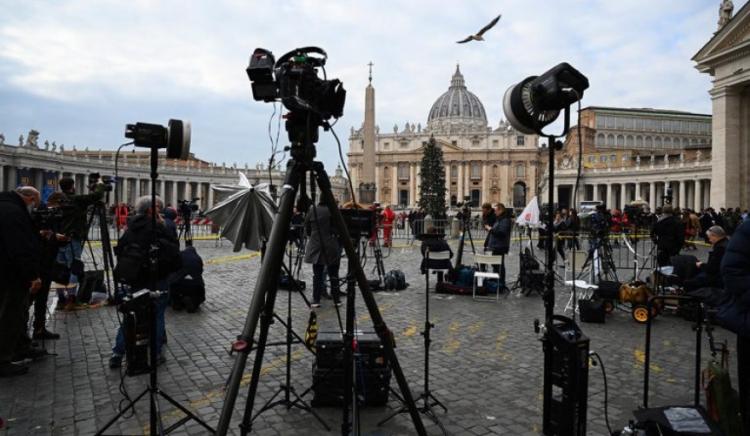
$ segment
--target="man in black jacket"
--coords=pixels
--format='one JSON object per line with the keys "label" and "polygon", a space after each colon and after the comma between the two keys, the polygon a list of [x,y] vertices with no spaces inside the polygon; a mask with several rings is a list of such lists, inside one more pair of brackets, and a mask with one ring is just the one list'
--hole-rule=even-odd
{"label": "man in black jacket", "polygon": [[11,363],[13,356],[17,351],[18,342],[23,335],[25,326],[23,314],[28,308],[29,294],[35,294],[41,286],[39,266],[40,254],[38,235],[34,228],[30,213],[40,202],[39,192],[31,187],[19,187],[15,191],[0,193],[0,275],[3,279],[3,286],[0,290],[0,377],[19,375],[28,372],[28,367]]}
{"label": "man in black jacket", "polygon": [[70,243],[60,249],[58,257],[58,261],[65,264],[69,267],[73,266],[74,261],[80,261],[82,256],[83,242],[87,236],[87,213],[89,207],[102,199],[105,191],[105,187],[101,182],[94,186],[92,194],[76,195],[75,186],[75,181],[71,178],[62,178],[59,182],[60,189],[65,196],[63,203],[63,220],[61,233],[70,238]]}
{"label": "man in black jacket", "polygon": [[495,207],[496,220],[492,227],[484,226],[490,234],[488,246],[493,255],[503,255],[503,260],[498,272],[501,278],[500,288],[505,287],[505,275],[504,256],[509,252],[512,227],[510,217],[503,203],[497,203]]}
{"label": "man in black jacket", "polygon": [[651,235],[657,246],[657,262],[659,266],[666,266],[671,264],[671,257],[678,255],[684,244],[684,226],[677,217],[674,216],[672,207],[667,205],[662,208],[662,214],[652,228]]}
{"label": "man in black jacket", "polygon": [[[750,315],[750,220],[745,220],[735,231],[726,248],[726,252],[722,260],[720,272],[723,279],[726,294],[732,298],[733,304],[737,306],[736,316],[744,316],[744,319],[735,321],[748,324]],[[746,325],[744,330],[737,334],[737,368],[741,413],[745,430],[750,429],[750,336],[749,329]]]}
{"label": "man in black jacket", "polygon": [[706,235],[713,248],[709,255],[707,262],[696,262],[697,274],[684,282],[684,286],[687,291],[691,291],[706,287],[721,288],[723,284],[720,273],[720,266],[725,253],[728,242],[725,231],[719,226],[712,226],[706,231]]}

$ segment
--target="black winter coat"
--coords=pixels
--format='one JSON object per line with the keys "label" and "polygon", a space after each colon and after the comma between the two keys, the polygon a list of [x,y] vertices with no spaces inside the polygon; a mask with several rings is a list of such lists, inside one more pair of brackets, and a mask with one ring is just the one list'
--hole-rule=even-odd
{"label": "black winter coat", "polygon": [[0,277],[3,281],[4,286],[12,289],[29,285],[32,280],[40,277],[41,248],[38,233],[34,226],[25,204],[20,196],[14,192],[1,192],[0,197]]}
{"label": "black winter coat", "polygon": [[511,221],[507,214],[505,214],[497,219],[490,231],[490,236],[488,244],[488,248],[494,253],[499,254],[507,254],[510,248],[511,226]]}
{"label": "black winter coat", "polygon": [[725,291],[729,294],[734,295],[737,299],[737,303],[747,308],[750,308],[750,220],[745,220],[735,231],[727,246],[721,265],[721,275],[724,283]]}
{"label": "black winter coat", "polygon": [[658,249],[665,251],[673,255],[678,254],[684,244],[685,231],[684,226],[676,216],[671,215],[656,222],[652,230],[652,235],[656,240]]}

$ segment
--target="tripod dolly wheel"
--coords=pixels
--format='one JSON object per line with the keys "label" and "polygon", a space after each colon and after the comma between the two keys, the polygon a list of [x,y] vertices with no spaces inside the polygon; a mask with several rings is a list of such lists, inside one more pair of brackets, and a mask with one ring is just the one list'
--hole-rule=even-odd
{"label": "tripod dolly wheel", "polygon": [[614,301],[610,300],[605,300],[604,299],[603,304],[604,309],[607,314],[611,314],[614,310],[615,309],[615,305]]}
{"label": "tripod dolly wheel", "polygon": [[645,324],[648,320],[649,315],[647,306],[639,304],[633,307],[631,314],[635,321],[641,324]]}

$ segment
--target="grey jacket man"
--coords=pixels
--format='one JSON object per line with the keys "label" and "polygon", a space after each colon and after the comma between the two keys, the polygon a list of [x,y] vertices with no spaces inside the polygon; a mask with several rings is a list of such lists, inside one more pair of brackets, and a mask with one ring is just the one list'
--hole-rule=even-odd
{"label": "grey jacket man", "polygon": [[337,234],[332,230],[331,215],[327,207],[320,205],[310,207],[305,218],[305,230],[308,238],[305,250],[305,256],[304,261],[309,264],[330,265],[338,264],[340,261],[340,246]]}

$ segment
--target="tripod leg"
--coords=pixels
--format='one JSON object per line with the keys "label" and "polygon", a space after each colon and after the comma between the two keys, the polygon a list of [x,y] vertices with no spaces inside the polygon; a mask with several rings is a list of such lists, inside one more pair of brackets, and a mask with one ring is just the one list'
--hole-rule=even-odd
{"label": "tripod leg", "polygon": [[332,192],[330,181],[321,163],[315,161],[314,168],[322,198],[331,213],[332,223],[338,231],[347,257],[352,265],[354,274],[357,281],[365,304],[376,331],[383,345],[386,357],[390,363],[417,433],[421,436],[425,436],[426,432],[402,369],[394,350],[394,341],[392,332],[387,327],[378,307],[374,296],[370,290],[367,279],[360,264],[347,228]]}
{"label": "tripod leg", "polygon": [[[296,191],[301,177],[304,173],[304,169],[300,164],[293,161],[289,165],[280,201],[279,210],[270,235],[269,242],[262,264],[248,312],[247,319],[240,338],[248,343],[244,349],[238,351],[227,386],[225,399],[216,432],[216,436],[223,436],[227,434],[248,356],[251,348],[257,326],[264,303],[270,305],[265,310],[273,311],[273,300],[266,301],[266,291],[273,289],[271,293],[275,298],[275,291],[278,285],[278,277],[283,261],[285,245],[283,241],[287,240]],[[257,388],[257,375],[251,381],[251,387],[247,401],[251,410]],[[256,350],[256,362],[261,363]]]}

